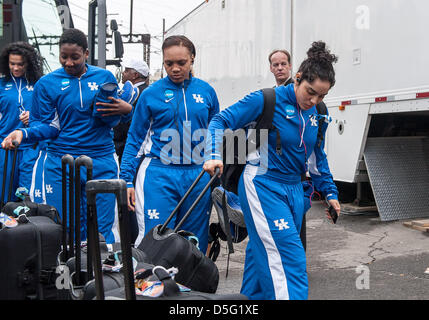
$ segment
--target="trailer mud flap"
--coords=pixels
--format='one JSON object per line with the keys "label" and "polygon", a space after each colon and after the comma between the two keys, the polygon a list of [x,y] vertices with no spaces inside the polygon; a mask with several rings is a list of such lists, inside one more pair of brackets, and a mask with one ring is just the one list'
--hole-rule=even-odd
{"label": "trailer mud flap", "polygon": [[368,173],[369,178],[381,220],[386,221],[414,218],[429,217],[429,199],[428,195],[429,185],[429,138],[425,137],[384,137],[382,138],[368,138],[364,153],[364,158]]}

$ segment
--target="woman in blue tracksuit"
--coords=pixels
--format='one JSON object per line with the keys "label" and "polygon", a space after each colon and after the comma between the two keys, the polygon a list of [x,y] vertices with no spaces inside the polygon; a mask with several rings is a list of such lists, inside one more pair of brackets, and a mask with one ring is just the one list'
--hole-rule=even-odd
{"label": "woman in blue tracksuit", "polygon": [[[2,146],[6,148],[12,148],[12,140],[27,142],[32,142],[50,139],[45,157],[38,160],[43,162],[43,169],[36,172],[36,186],[43,186],[41,192],[47,203],[61,211],[62,183],[61,159],[63,155],[70,154],[75,158],[81,155],[85,155],[91,157],[93,161],[93,179],[118,179],[119,170],[112,137],[112,127],[117,124],[111,121],[112,117],[102,117],[94,109],[94,102],[103,84],[110,83],[117,85],[117,81],[111,72],[85,63],[89,53],[87,41],[84,33],[76,29],[66,29],[60,39],[60,62],[63,67],[52,72],[40,79],[34,88],[33,103],[38,112],[34,122],[30,127],[14,131],[3,141]],[[107,243],[113,243],[119,239],[116,226],[116,209],[114,195],[110,194],[97,195],[98,222],[99,230],[105,238]],[[82,194],[81,209],[82,240],[86,239],[86,202],[85,191],[86,169],[82,166],[81,177]]]}
{"label": "woman in blue tracksuit", "polygon": [[[281,143],[281,153],[277,148],[277,139],[276,130],[270,130],[267,143],[262,144],[258,153],[259,163],[255,157],[247,164],[239,181],[238,193],[249,236],[241,292],[251,299],[308,299],[308,285],[305,252],[299,236],[304,211],[303,192],[300,175],[308,170],[308,157],[316,151],[319,155],[318,166],[323,168],[318,185],[323,185],[329,202],[339,214],[338,192],[330,174],[326,156],[316,143],[318,130],[318,115],[315,105],[321,101],[335,83],[335,74],[332,64],[338,59],[328,51],[323,42],[315,42],[307,53],[308,57],[301,65],[297,74],[295,84],[275,88],[276,106],[272,124],[279,130]],[[254,92],[214,117],[209,126],[209,131],[212,138],[208,148],[213,151],[203,168],[213,176],[216,167],[223,169],[221,157],[222,131],[228,128],[233,130],[242,128],[256,120],[263,110],[263,92]]]}
{"label": "woman in blue tracksuit", "polygon": [[[16,42],[10,44],[3,49],[0,58],[0,74],[5,75],[0,80],[0,139],[2,140],[12,131],[18,128],[28,127],[34,86],[43,74],[43,67],[42,60],[39,54],[30,44],[23,42]],[[38,151],[35,143],[23,143],[18,150],[12,194],[13,196],[17,187],[24,187],[30,189],[32,174],[32,169],[37,156]],[[4,194],[6,199],[8,192],[9,181],[12,165],[12,156],[9,157],[8,164],[7,176]],[[0,157],[0,180],[3,176],[5,154],[5,150],[1,148]]]}
{"label": "woman in blue tracksuit", "polygon": [[[130,209],[136,212],[139,228],[139,234],[134,245],[138,246],[145,234],[155,226],[164,222],[170,214],[201,171],[204,160],[205,132],[211,119],[219,110],[219,103],[214,89],[207,83],[192,76],[191,70],[195,55],[195,47],[189,39],[183,36],[171,36],[165,40],[162,47],[164,58],[164,66],[168,76],[158,81],[142,92],[135,109],[122,160],[120,177],[128,183],[129,205]],[[210,196],[207,192],[181,228],[198,236],[200,250],[205,253],[207,246]],[[209,175],[204,175],[200,182],[184,203],[177,215],[170,222],[169,227],[174,227],[190,206],[209,179]],[[137,159],[144,154],[144,159],[136,173]],[[136,174],[135,185],[133,180]]]}

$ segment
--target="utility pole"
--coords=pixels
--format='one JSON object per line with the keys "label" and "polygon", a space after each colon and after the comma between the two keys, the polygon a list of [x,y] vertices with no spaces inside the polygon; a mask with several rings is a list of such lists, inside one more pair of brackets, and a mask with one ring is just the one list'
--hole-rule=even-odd
{"label": "utility pole", "polygon": [[132,42],[133,26],[133,14],[134,2],[135,1],[131,0],[130,7],[130,28],[129,41]]}
{"label": "utility pole", "polygon": [[147,63],[148,67],[150,67],[150,58],[151,40],[151,35],[149,34],[143,34],[141,35],[143,46],[143,58],[146,63]]}
{"label": "utility pole", "polygon": [[[164,70],[163,65],[163,52],[161,48],[161,78],[165,77],[163,75],[164,72],[162,71]],[[163,24],[162,39],[162,43],[164,42],[165,36],[165,18],[163,18]]]}

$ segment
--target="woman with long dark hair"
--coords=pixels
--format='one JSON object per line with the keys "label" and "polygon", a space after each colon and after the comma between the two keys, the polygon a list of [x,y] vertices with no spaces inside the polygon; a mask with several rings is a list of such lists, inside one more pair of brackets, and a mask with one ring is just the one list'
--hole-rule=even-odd
{"label": "woman with long dark hair", "polygon": [[[75,158],[85,154],[93,159],[93,179],[113,179],[118,178],[119,168],[112,138],[112,129],[117,123],[114,117],[104,117],[95,111],[94,103],[99,95],[103,86],[107,84],[112,87],[117,87],[117,81],[110,71],[86,64],[89,53],[86,35],[81,30],[71,28],[64,31],[59,40],[60,53],[59,58],[62,67],[48,74],[40,79],[35,86],[33,100],[38,113],[35,123],[26,128],[21,128],[10,133],[1,143],[4,148],[13,149],[12,141],[16,140],[20,143],[35,142],[50,139],[42,165],[42,173],[36,175],[36,185],[42,185],[42,192],[46,202],[61,211],[62,179],[61,159],[63,155],[70,154]],[[116,215],[114,194],[97,196],[98,218],[98,226],[107,243],[113,243],[120,239],[115,222]],[[86,201],[85,186],[86,172],[83,166],[80,181],[82,190],[81,211],[82,241],[86,236]],[[131,115],[132,106],[123,101],[129,111],[127,117]]]}
{"label": "woman with long dark hair", "polygon": [[[29,123],[34,85],[43,76],[43,66],[42,59],[37,51],[29,44],[25,42],[15,42],[10,44],[3,49],[0,55],[0,72],[3,76],[0,80],[0,139],[4,139],[9,133],[16,129],[27,127]],[[34,143],[25,143],[20,146],[17,156],[16,171],[14,176],[13,193],[17,187],[24,187],[30,190],[32,175],[32,169],[38,153],[38,150]],[[3,177],[4,163],[5,158],[3,149],[1,149],[0,156],[0,177]],[[7,174],[6,186],[9,185],[10,170]],[[11,161],[8,161],[8,167],[12,168]]]}
{"label": "woman with long dark hair", "polygon": [[[320,103],[335,83],[335,73],[332,64],[337,61],[337,57],[329,52],[324,42],[315,42],[307,53],[308,57],[301,65],[297,73],[295,83],[275,88],[276,102],[273,124],[280,134],[280,149],[276,130],[270,130],[266,143],[261,145],[258,155],[261,159],[258,164],[255,158],[248,162],[240,178],[238,189],[239,197],[244,216],[249,237],[246,253],[244,274],[241,292],[251,299],[308,299],[308,285],[305,252],[299,235],[304,213],[304,199],[301,175],[308,170],[309,158],[314,153],[318,154],[318,168],[322,168],[320,172],[319,185],[323,185],[327,200],[339,214],[338,192],[330,173],[326,155],[323,151],[323,144],[318,144],[318,119],[322,116],[317,113],[316,105]],[[211,155],[204,165],[204,169],[212,175],[218,167],[222,173],[223,166],[221,149],[223,132],[228,129],[236,130],[256,121],[262,112],[264,103],[262,92],[258,91],[250,94],[214,117],[209,126],[209,130],[212,138],[208,146]],[[322,133],[326,132],[326,122]],[[264,154],[267,159],[263,160]]]}

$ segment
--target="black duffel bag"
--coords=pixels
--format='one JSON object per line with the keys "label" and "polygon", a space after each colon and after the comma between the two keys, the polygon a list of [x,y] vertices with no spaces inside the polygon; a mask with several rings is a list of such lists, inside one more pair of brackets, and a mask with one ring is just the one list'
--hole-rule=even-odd
{"label": "black duffel bag", "polygon": [[219,272],[217,266],[213,261],[197,248],[193,235],[186,231],[182,231],[179,229],[217,177],[217,172],[212,178],[191,206],[182,219],[176,226],[174,230],[166,227],[185,200],[204,174],[203,169],[197,178],[168,218],[163,225],[157,225],[147,233],[138,247],[141,250],[146,254],[149,260],[148,262],[154,265],[160,265],[166,268],[174,267],[178,268],[178,273],[175,277],[176,281],[196,291],[211,293],[215,293],[217,289],[219,280]]}
{"label": "black duffel bag", "polygon": [[46,204],[36,203],[31,201],[28,195],[24,194],[24,200],[13,202],[8,202],[3,206],[2,212],[9,216],[16,217],[22,214],[24,214],[28,217],[42,216],[47,217],[57,223],[61,224],[61,220],[58,212],[56,208],[50,205]]}
{"label": "black duffel bag", "polygon": [[147,233],[138,248],[144,251],[151,264],[160,265],[166,268],[177,267],[179,271],[175,277],[177,282],[197,291],[211,293],[215,293],[217,289],[219,280],[219,272],[215,263],[198,249],[194,241],[187,238],[193,234],[183,231],[175,231],[167,227],[164,232],[160,233],[162,225],[158,225]]}

